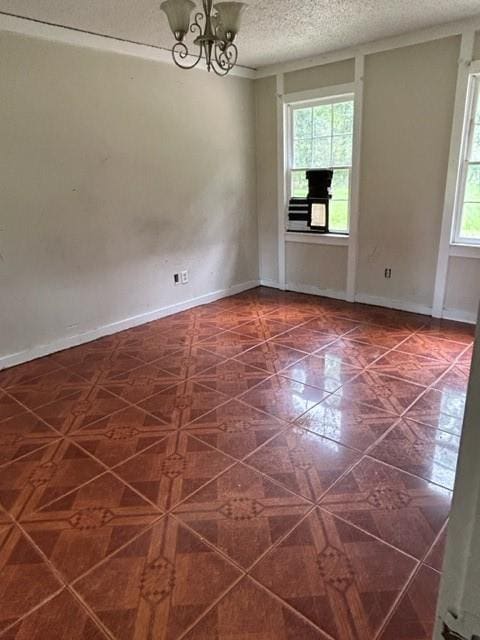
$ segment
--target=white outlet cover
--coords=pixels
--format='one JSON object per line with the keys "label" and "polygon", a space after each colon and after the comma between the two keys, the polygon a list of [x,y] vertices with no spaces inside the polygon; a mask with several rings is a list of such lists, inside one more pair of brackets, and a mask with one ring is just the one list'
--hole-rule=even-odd
{"label": "white outlet cover", "polygon": [[183,271],[180,273],[182,285],[188,283],[189,279],[188,272],[187,270]]}

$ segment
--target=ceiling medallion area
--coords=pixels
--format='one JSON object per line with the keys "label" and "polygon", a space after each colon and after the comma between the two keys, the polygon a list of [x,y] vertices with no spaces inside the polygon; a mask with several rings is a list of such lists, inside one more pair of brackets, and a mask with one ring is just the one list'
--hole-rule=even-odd
{"label": "ceiling medallion area", "polygon": [[[166,0],[160,5],[167,17],[170,28],[175,38],[176,42],[172,48],[172,56],[176,65],[184,69],[190,69],[194,67],[203,59],[208,71],[212,71],[221,76],[227,75],[236,64],[238,56],[238,50],[234,42],[239,30],[241,16],[247,5],[242,2],[220,2],[213,5],[213,0],[202,0],[203,11],[196,12],[192,22],[191,15],[197,5],[191,0]],[[195,53],[191,52],[185,41],[188,32],[196,35],[193,44],[196,48]]]}

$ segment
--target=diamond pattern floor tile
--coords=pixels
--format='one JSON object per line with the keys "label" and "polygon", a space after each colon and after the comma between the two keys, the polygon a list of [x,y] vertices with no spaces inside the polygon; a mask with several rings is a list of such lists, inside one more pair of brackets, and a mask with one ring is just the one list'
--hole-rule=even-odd
{"label": "diamond pattern floor tile", "polygon": [[300,326],[288,332],[278,336],[272,340],[273,343],[284,346],[311,354],[318,352],[334,342],[338,336],[326,333],[316,332]]}
{"label": "diamond pattern floor tile", "polygon": [[361,370],[333,358],[323,356],[321,351],[320,354],[308,356],[282,371],[282,375],[291,379],[297,382],[306,384],[332,393],[336,391],[346,382],[354,378]]}
{"label": "diamond pattern floor tile", "polygon": [[262,370],[235,360],[230,360],[221,364],[214,366],[195,376],[194,380],[200,384],[232,397],[242,394],[266,379],[270,374]]}
{"label": "diamond pattern floor tile", "polygon": [[294,349],[273,342],[266,342],[234,358],[242,363],[261,369],[271,374],[277,373],[291,364],[300,360],[306,356],[306,354]]}
{"label": "diamond pattern floor tile", "polygon": [[127,401],[133,403],[137,403],[165,389],[178,383],[178,378],[170,372],[164,371],[153,365],[145,365],[138,368],[124,372],[115,376],[110,379],[103,379],[103,386],[109,391]]}
{"label": "diamond pattern floor tile", "polygon": [[425,424],[457,435],[461,435],[465,405],[466,393],[457,391],[429,389],[407,412],[406,417]]}
{"label": "diamond pattern floor tile", "polygon": [[210,368],[225,361],[225,357],[217,356],[196,344],[178,351],[174,354],[163,357],[156,361],[155,365],[181,379],[186,379],[201,373],[205,370]]}
{"label": "diamond pattern floor tile", "polygon": [[204,538],[243,567],[247,568],[279,538],[295,525],[308,509],[309,503],[272,482],[264,476],[250,468],[238,464],[204,487],[174,510],[175,515]]}
{"label": "diamond pattern floor tile", "polygon": [[277,546],[272,549],[253,569],[252,576],[326,632],[332,639],[371,640],[380,628],[395,600],[405,585],[415,566],[413,560],[372,537],[320,510],[316,509]]}
{"label": "diamond pattern floor tile", "polygon": [[12,397],[0,389],[0,425],[2,421],[24,412],[25,408]]}
{"label": "diamond pattern floor tile", "polygon": [[465,349],[465,345],[461,343],[430,336],[420,333],[416,333],[410,337],[395,349],[416,355],[428,357],[449,364]]}
{"label": "diamond pattern floor tile", "polygon": [[418,558],[422,558],[432,544],[446,521],[450,509],[451,492],[438,486],[368,458],[363,460],[329,490],[321,501],[322,507],[374,535],[397,548]]}
{"label": "diamond pattern floor tile", "polygon": [[30,409],[34,409],[54,401],[69,397],[77,392],[81,391],[89,386],[86,381],[75,374],[58,368],[57,370],[32,381],[19,383],[9,387],[9,393],[17,400]]}
{"label": "diamond pattern floor tile", "polygon": [[445,373],[449,365],[442,361],[399,351],[391,351],[371,365],[370,370],[386,375],[392,376],[427,386],[431,385]]}
{"label": "diamond pattern floor tile", "polygon": [[447,530],[448,522],[447,524],[425,559],[425,563],[431,567],[441,573],[443,564],[447,534],[448,528]]}
{"label": "diamond pattern floor tile", "polygon": [[166,640],[175,640],[191,625],[235,582],[240,573],[200,539],[172,518],[163,518],[159,523],[124,547],[73,586],[114,637],[120,640],[149,640],[157,637]]}
{"label": "diamond pattern floor tile", "polygon": [[34,451],[60,438],[60,434],[53,430],[31,413],[25,412],[0,422],[0,466],[17,459]]}

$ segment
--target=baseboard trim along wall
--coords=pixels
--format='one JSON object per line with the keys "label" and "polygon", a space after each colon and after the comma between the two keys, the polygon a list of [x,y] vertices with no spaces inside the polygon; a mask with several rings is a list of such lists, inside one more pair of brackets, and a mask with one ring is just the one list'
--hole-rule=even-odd
{"label": "baseboard trim along wall", "polygon": [[165,317],[185,310],[237,294],[256,287],[261,283],[257,280],[252,280],[196,297],[151,311],[114,322],[80,334],[65,337],[50,343],[37,346],[12,354],[0,356],[0,370],[30,361],[53,353],[89,342],[105,336],[109,335]]}

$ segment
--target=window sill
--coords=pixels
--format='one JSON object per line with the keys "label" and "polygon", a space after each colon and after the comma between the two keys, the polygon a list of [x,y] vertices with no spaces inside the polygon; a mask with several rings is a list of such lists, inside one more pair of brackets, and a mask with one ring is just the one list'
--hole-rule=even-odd
{"label": "window sill", "polygon": [[449,255],[452,257],[460,257],[469,258],[480,259],[480,245],[452,243],[450,244]]}
{"label": "window sill", "polygon": [[339,246],[349,246],[349,235],[343,234],[337,234],[331,233],[325,234],[321,234],[305,231],[307,232],[287,231],[285,233],[285,242],[301,243],[306,244],[319,244]]}

